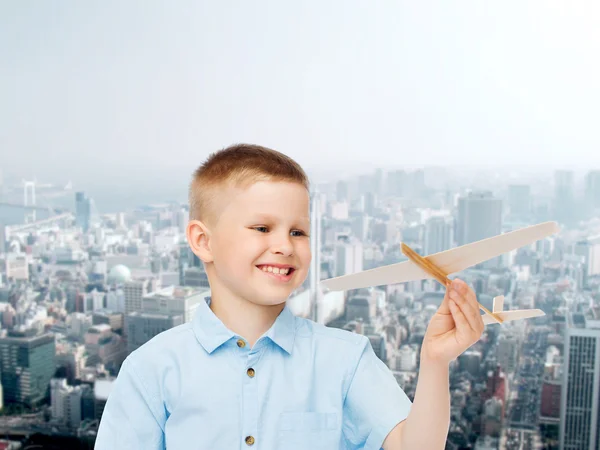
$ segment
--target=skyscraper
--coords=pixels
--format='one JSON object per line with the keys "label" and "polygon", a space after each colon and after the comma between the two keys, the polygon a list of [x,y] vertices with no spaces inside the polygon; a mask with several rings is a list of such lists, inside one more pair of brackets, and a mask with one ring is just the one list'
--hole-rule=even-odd
{"label": "skyscraper", "polygon": [[84,192],[76,192],[75,197],[76,223],[77,226],[81,227],[84,232],[88,232],[91,222],[91,214],[92,210],[91,199],[87,197]]}
{"label": "skyscraper", "polygon": [[[597,450],[600,446],[600,427],[599,406],[600,384],[600,328],[596,328],[597,321],[589,322],[585,320],[574,320],[570,317],[569,325],[565,331],[564,364],[560,414],[560,448],[564,450]],[[581,317],[581,313],[573,316],[577,316]]]}
{"label": "skyscraper", "polygon": [[10,331],[7,337],[0,338],[0,363],[1,381],[4,391],[4,403],[20,403],[29,406],[39,405],[45,401],[49,387],[49,383],[55,372],[55,335],[51,333],[36,335],[34,330],[27,330],[22,332]]}
{"label": "skyscraper", "polygon": [[452,248],[453,238],[453,223],[451,217],[435,216],[428,219],[425,225],[424,254],[429,255]]}
{"label": "skyscraper", "polygon": [[574,175],[573,171],[563,170],[557,170],[554,174],[554,189],[553,220],[556,220],[568,226],[572,226],[577,222],[574,191]]}
{"label": "skyscraper", "polygon": [[585,205],[588,212],[588,217],[594,214],[595,210],[600,208],[600,170],[595,170],[587,173],[585,177],[584,186]]}
{"label": "skyscraper", "polygon": [[[458,201],[458,212],[456,233],[455,238],[458,246],[463,245],[501,234],[502,228],[502,200],[493,196],[492,191],[472,191],[466,196],[461,196]],[[497,257],[477,265],[481,268],[499,267],[501,263],[501,257]]]}
{"label": "skyscraper", "polygon": [[531,187],[528,185],[509,185],[508,190],[508,206],[510,217],[514,219],[527,219],[531,213]]}

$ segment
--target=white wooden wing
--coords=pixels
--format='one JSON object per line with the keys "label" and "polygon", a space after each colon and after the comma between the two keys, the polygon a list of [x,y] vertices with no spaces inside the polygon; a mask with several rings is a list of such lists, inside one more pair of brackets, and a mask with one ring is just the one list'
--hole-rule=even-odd
{"label": "white wooden wing", "polygon": [[[447,274],[459,272],[469,267],[536,241],[560,231],[557,222],[545,222],[535,225],[488,238],[458,247],[430,255],[424,258],[433,263]],[[352,274],[336,277],[321,281],[320,284],[330,290],[347,290],[373,286],[393,284],[409,281],[434,278],[411,261],[397,263]]]}
{"label": "white wooden wing", "polygon": [[431,275],[409,260],[363,271],[356,273],[328,279],[321,281],[321,285],[333,291],[355,289],[372,286],[384,285],[416,280],[433,278]]}
{"label": "white wooden wing", "polygon": [[[520,320],[535,317],[546,315],[543,311],[539,309],[528,309],[526,310],[516,310],[501,312],[493,312],[498,316],[505,322],[509,321]],[[482,317],[484,324],[497,323],[495,319],[491,316],[487,314],[483,314]]]}

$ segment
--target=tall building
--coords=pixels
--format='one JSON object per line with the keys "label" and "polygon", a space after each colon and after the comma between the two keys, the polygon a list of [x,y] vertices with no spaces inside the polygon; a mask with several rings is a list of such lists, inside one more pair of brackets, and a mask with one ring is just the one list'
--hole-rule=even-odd
{"label": "tall building", "polygon": [[377,196],[378,195],[373,192],[368,192],[364,193],[364,207],[363,209],[365,214],[372,216],[375,214],[375,211],[377,203]]}
{"label": "tall building", "polygon": [[593,276],[600,275],[600,235],[596,235],[576,242],[573,245],[573,254],[583,257],[583,262],[585,270],[585,275],[586,279]]}
{"label": "tall building", "polygon": [[19,403],[29,406],[41,405],[46,400],[49,387],[50,380],[54,375],[56,367],[55,360],[55,336],[51,333],[36,335],[32,329],[23,332],[9,331],[7,336],[0,338],[0,380],[4,390],[4,403]]}
{"label": "tall building", "polygon": [[126,315],[132,312],[142,310],[142,298],[160,288],[160,284],[158,280],[154,278],[145,278],[143,279],[139,279],[126,282],[123,287],[125,302],[125,313]]}
{"label": "tall building", "polygon": [[577,221],[576,212],[577,214],[577,209],[575,206],[574,183],[574,175],[573,171],[565,170],[557,170],[554,174],[554,192],[553,215],[553,220],[556,220],[568,226],[574,225]]}
{"label": "tall building", "polygon": [[595,170],[587,173],[584,180],[584,188],[585,206],[589,213],[588,218],[590,214],[594,214],[595,210],[600,209],[600,170]]}
{"label": "tall building", "polygon": [[141,310],[132,312],[126,315],[125,320],[127,339],[127,352],[131,353],[157,335],[171,328],[191,321],[200,302],[206,301],[206,297],[210,295],[210,290],[191,287],[184,287],[171,286],[144,296]]}
{"label": "tall building", "polygon": [[516,371],[518,361],[519,347],[516,336],[509,334],[503,334],[498,338],[497,353],[497,360],[502,369],[506,372],[513,373]]}
{"label": "tall building", "polygon": [[76,386],[68,386],[66,378],[54,378],[50,380],[51,394],[51,414],[53,419],[67,425],[73,429],[77,429],[81,423],[82,419],[82,395],[83,389],[82,385]]}
{"label": "tall building", "polygon": [[336,277],[363,271],[363,246],[361,242],[349,238],[348,240],[335,242],[335,263]]}
{"label": "tall building", "polygon": [[348,201],[349,199],[349,189],[348,182],[343,180],[341,180],[337,182],[336,187],[336,198],[337,202],[341,202]]}
{"label": "tall building", "polygon": [[[502,230],[502,200],[493,196],[492,191],[472,191],[465,196],[461,196],[458,201],[458,213],[455,238],[459,246],[474,242],[501,234]],[[496,257],[483,263],[477,265],[477,268],[485,268],[500,267],[501,263],[501,257]]]}
{"label": "tall building", "polygon": [[532,209],[531,187],[528,185],[508,185],[508,211],[512,219],[526,219],[530,216]]}
{"label": "tall building", "polygon": [[564,363],[560,413],[560,448],[564,450],[597,450],[600,446],[600,422],[599,407],[600,385],[600,328],[597,327],[598,321],[591,322],[574,320],[574,315],[568,317],[569,323],[565,331]]}
{"label": "tall building", "polygon": [[379,195],[383,194],[384,184],[384,173],[382,168],[377,168],[374,173],[373,176],[373,193],[377,195]]}
{"label": "tall building", "polygon": [[84,232],[86,232],[89,230],[91,223],[92,208],[92,204],[91,199],[86,196],[84,192],[76,192],[75,195],[76,226],[81,227]]}
{"label": "tall building", "polygon": [[384,334],[378,335],[380,334],[371,334],[367,336],[374,352],[379,359],[387,365],[388,364],[388,360],[385,335]]}
{"label": "tall building", "polygon": [[453,222],[451,217],[445,217],[437,216],[429,218],[425,225],[424,254],[429,255],[450,249],[453,245]]}
{"label": "tall building", "polygon": [[167,330],[184,323],[182,315],[155,314],[137,311],[131,313],[126,316],[127,336],[127,353],[130,354],[144,344],[157,335]]}
{"label": "tall building", "polygon": [[199,306],[201,302],[206,302],[205,298],[210,295],[210,291],[202,288],[174,286],[170,286],[148,294],[143,297],[141,311],[145,313],[160,314],[175,316],[182,315],[184,323],[190,322],[193,318],[197,307]]}

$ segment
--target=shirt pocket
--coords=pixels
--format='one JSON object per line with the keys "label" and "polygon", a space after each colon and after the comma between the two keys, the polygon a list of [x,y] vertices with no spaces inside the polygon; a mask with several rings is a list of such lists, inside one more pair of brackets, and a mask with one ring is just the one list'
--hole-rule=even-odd
{"label": "shirt pocket", "polygon": [[340,426],[337,412],[285,412],[280,414],[278,427],[277,450],[304,450],[308,449],[315,450],[337,450],[339,446]]}

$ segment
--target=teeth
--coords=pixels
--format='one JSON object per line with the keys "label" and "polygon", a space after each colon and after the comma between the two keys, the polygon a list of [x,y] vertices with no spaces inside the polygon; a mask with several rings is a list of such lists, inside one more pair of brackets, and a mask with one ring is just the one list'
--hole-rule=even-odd
{"label": "teeth", "polygon": [[269,266],[263,266],[261,270],[265,272],[271,272],[276,274],[287,275],[290,269],[288,268],[280,268]]}

